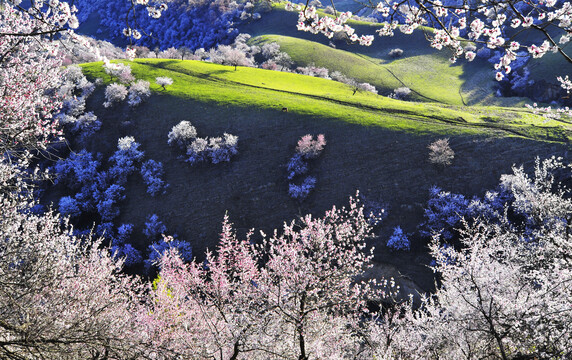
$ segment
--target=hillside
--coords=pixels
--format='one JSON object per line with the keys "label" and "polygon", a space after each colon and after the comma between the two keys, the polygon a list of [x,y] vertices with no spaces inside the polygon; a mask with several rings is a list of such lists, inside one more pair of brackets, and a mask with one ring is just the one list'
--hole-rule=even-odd
{"label": "hillside", "polygon": [[[394,264],[405,273],[412,274],[427,287],[432,285],[431,275],[426,273],[425,243],[419,239],[413,239],[413,252],[397,258],[383,248],[393,227],[399,225],[411,233],[422,220],[422,210],[431,185],[467,195],[481,194],[497,185],[500,174],[509,172],[513,164],[532,164],[536,155],[543,157],[565,153],[572,131],[570,123],[552,121],[545,124],[543,119],[520,109],[451,107],[403,102],[367,93],[352,94],[351,88],[333,81],[293,74],[239,67],[236,71],[231,67],[193,61],[144,59],[130,63],[135,77],[150,80],[154,93],[146,103],[133,110],[122,104],[110,109],[102,109],[103,95],[99,89],[90,100],[90,106],[103,122],[102,130],[90,142],[87,149],[108,156],[115,150],[118,137],[134,136],[147,157],[163,162],[170,187],[166,194],[153,198],[145,194],[145,186],[138,176],[133,176],[126,191],[127,199],[122,202],[120,222],[134,222],[140,250],[147,246],[141,232],[146,215],[156,213],[170,231],[193,243],[193,253],[199,257],[207,247],[214,248],[222,219],[226,212],[242,233],[251,228],[270,230],[304,213],[320,214],[335,204],[343,205],[358,190],[369,200],[386,204],[390,215],[382,225],[379,239],[375,240],[378,260]],[[226,132],[239,136],[239,155],[229,163],[193,167],[177,158],[181,154],[167,146],[167,132],[181,120],[188,120],[196,127],[200,136],[219,136]],[[301,135],[324,133],[327,143],[323,156],[312,165],[318,181],[316,189],[304,203],[288,198],[288,184],[285,167]],[[447,136],[456,155],[452,166],[442,169],[429,163],[427,146],[433,141]],[[110,78],[103,73],[101,63],[83,64],[84,72],[90,77]],[[164,90],[153,84],[155,76],[170,76],[175,82]]]}
{"label": "hillside", "polygon": [[[347,43],[343,40],[330,40],[322,35],[315,35],[296,30],[297,13],[285,11],[282,5],[275,5],[272,11],[264,14],[260,20],[239,26],[240,31],[253,36],[252,43],[261,44],[268,42],[276,42],[281,45],[282,50],[288,53],[299,67],[311,64],[327,68],[331,71],[339,71],[362,82],[368,82],[376,86],[382,95],[389,95],[397,87],[406,86],[413,90],[411,98],[416,101],[426,101],[460,105],[477,105],[522,106],[529,99],[517,97],[498,97],[494,95],[498,86],[494,78],[493,65],[481,58],[469,63],[462,59],[453,65],[449,61],[450,55],[447,50],[438,51],[430,47],[424,33],[432,29],[419,29],[409,36],[396,31],[394,37],[380,37],[376,35],[373,44],[367,47]],[[532,60],[528,66],[534,70],[531,79],[543,84],[556,82],[556,77],[572,67],[560,55],[548,54],[541,60]],[[379,25],[365,22],[349,21],[359,34],[374,34]],[[395,60],[387,54],[394,48],[403,49],[403,55]]]}

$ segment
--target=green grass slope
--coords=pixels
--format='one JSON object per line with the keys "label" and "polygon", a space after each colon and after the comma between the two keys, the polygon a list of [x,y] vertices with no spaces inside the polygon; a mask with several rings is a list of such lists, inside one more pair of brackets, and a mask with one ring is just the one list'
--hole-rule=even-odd
{"label": "green grass slope", "polygon": [[[322,35],[314,35],[296,30],[297,13],[284,11],[283,5],[275,5],[272,11],[263,15],[259,21],[240,26],[240,31],[251,34],[255,43],[276,42],[280,44],[283,50],[289,53],[298,66],[312,64],[341,72],[360,81],[374,84],[382,94],[387,95],[397,87],[406,86],[413,90],[412,99],[418,101],[433,101],[457,105],[463,104],[474,105],[522,106],[526,99],[522,98],[499,98],[494,96],[495,81],[492,65],[485,61],[476,59],[472,64],[460,59],[457,64],[450,64],[448,60],[450,54],[446,51],[438,51],[431,48],[425,38],[423,31],[417,30],[411,35],[405,35],[397,31],[393,37],[376,37],[372,45],[368,47],[347,44],[343,41],[330,41]],[[569,73],[572,66],[559,55],[547,55],[540,61],[532,61],[530,66],[533,71],[532,78],[536,80],[546,80],[555,84],[557,76]],[[351,22],[358,34],[374,34],[379,25],[364,22]],[[405,51],[402,58],[394,59],[388,56],[389,50],[399,48]],[[331,47],[332,43],[336,48]]]}
{"label": "green grass slope", "polygon": [[[485,81],[480,80],[479,87],[487,88],[487,94],[491,93],[490,89],[494,86],[490,65],[485,62],[476,61],[467,67],[461,59],[458,64],[451,64],[448,59],[449,55],[446,51],[436,51],[429,46],[422,31],[417,31],[411,35],[405,35],[397,31],[394,37],[377,37],[370,47],[347,44],[343,41],[331,41],[321,35],[314,35],[298,31],[295,27],[297,16],[296,12],[288,12],[278,5],[272,12],[264,14],[261,20],[239,29],[254,36],[252,42],[259,45],[268,42],[276,42],[281,45],[282,50],[288,53],[299,67],[311,64],[341,72],[347,76],[375,85],[382,94],[389,95],[395,88],[406,86],[413,90],[412,99],[419,101],[430,101],[461,105],[483,102],[491,103],[494,99],[473,90],[475,78],[484,77]],[[374,34],[378,26],[369,23],[352,21],[352,25],[359,34]],[[389,50],[399,48],[405,51],[403,57],[395,60],[388,55]]]}
{"label": "green grass slope", "polygon": [[307,66],[311,64],[329,69],[331,71],[338,71],[349,77],[357,79],[361,82],[366,82],[375,86],[381,94],[388,95],[392,93],[394,89],[406,86],[412,90],[411,99],[418,101],[428,101],[461,105],[465,101],[461,90],[464,83],[462,66],[451,66],[450,62],[437,54],[432,54],[409,56],[391,61],[384,58],[387,56],[374,57],[333,48],[313,41],[291,37],[275,35],[265,35],[254,38],[252,43],[260,45],[267,42],[276,42],[281,46],[281,50],[287,52],[298,66]]}
{"label": "green grass slope", "polygon": [[[413,237],[413,253],[396,256],[385,250],[384,245],[394,226],[400,225],[406,232],[413,232],[422,219],[422,208],[432,185],[467,195],[481,194],[497,185],[500,174],[509,172],[513,164],[533,164],[535,156],[563,155],[569,146],[561,143],[570,140],[570,124],[549,122],[520,109],[480,108],[402,102],[367,93],[352,94],[352,90],[343,84],[294,74],[239,67],[237,71],[230,67],[193,61],[145,59],[129,63],[136,78],[150,80],[153,94],[148,101],[133,110],[124,104],[103,108],[103,89],[99,88],[89,100],[88,110],[94,112],[102,122],[102,129],[85,145],[88,150],[108,156],[116,149],[118,137],[134,136],[147,158],[162,162],[165,170],[165,181],[170,184],[167,193],[153,198],[145,194],[145,186],[138,175],[132,175],[126,188],[126,200],[122,201],[119,223],[132,223],[141,240],[136,246],[143,250],[148,246],[141,233],[146,216],[156,213],[171,232],[192,243],[194,254],[201,257],[206,247],[213,249],[217,242],[221,221],[226,212],[241,234],[253,227],[269,231],[301,214],[310,213],[320,215],[334,204],[343,206],[358,188],[367,199],[385,203],[390,215],[382,225],[379,238],[373,240],[378,261],[393,264],[417,281],[431,287],[433,279],[424,266],[430,260],[423,257],[426,244]],[[196,128],[200,137],[220,136],[225,131],[239,136],[239,154],[229,163],[193,167],[179,159],[180,153],[167,146],[167,134],[180,120],[189,120]],[[310,175],[317,177],[317,189],[302,203],[289,198],[285,164],[294,153],[297,140],[303,135],[324,133],[328,143],[322,156],[311,164]],[[429,164],[427,146],[433,141],[447,136],[456,155],[453,164],[445,169]],[[81,65],[88,77],[109,80],[99,62]],[[170,76],[175,82],[163,90],[153,82],[156,76]]]}
{"label": "green grass slope", "polygon": [[[166,94],[219,104],[250,108],[255,107],[278,110],[286,107],[293,113],[323,117],[327,119],[416,133],[473,134],[497,132],[501,134],[522,136],[534,139],[564,142],[569,141],[571,134],[570,124],[564,120],[552,120],[548,122],[543,118],[519,108],[510,109],[494,107],[450,107],[433,104],[404,102],[365,92],[359,92],[354,95],[351,87],[334,81],[296,74],[241,67],[236,71],[231,67],[203,62],[155,59],[143,59],[130,63],[135,75],[152,83],[157,76],[167,76],[174,79],[174,84],[162,92]],[[93,78],[98,77],[106,78],[100,62],[83,65],[84,72]],[[158,85],[152,84],[154,90],[161,90]]]}

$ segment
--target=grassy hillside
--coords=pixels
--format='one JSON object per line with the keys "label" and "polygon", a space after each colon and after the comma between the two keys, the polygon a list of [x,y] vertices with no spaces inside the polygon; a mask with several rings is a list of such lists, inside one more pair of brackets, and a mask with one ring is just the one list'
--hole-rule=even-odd
{"label": "grassy hillside", "polygon": [[[135,110],[121,104],[105,110],[102,106],[103,90],[96,91],[88,104],[103,123],[101,131],[87,143],[87,150],[101,152],[108,157],[114,150],[120,136],[135,136],[147,158],[163,162],[169,187],[167,194],[152,198],[145,194],[145,186],[139,176],[132,176],[126,191],[127,199],[122,203],[120,222],[132,222],[139,235],[147,215],[156,213],[169,229],[193,244],[195,255],[200,256],[207,247],[215,247],[222,218],[226,211],[241,233],[251,228],[261,228],[268,231],[303,213],[320,214],[334,204],[343,205],[358,188],[367,199],[385,203],[390,214],[382,226],[379,238],[374,241],[378,260],[394,264],[403,272],[430,286],[433,278],[425,272],[424,242],[413,238],[413,253],[397,256],[386,251],[383,245],[395,226],[400,225],[407,232],[413,232],[422,219],[422,208],[432,185],[468,195],[481,194],[497,185],[500,174],[510,172],[511,164],[532,164],[535,156],[564,155],[571,135],[571,124],[551,122],[544,124],[542,119],[521,109],[447,107],[438,105],[402,102],[367,93],[352,94],[350,87],[332,81],[293,74],[238,67],[237,72],[231,67],[192,61],[162,60],[138,60],[131,64],[135,77],[152,82],[153,96]],[[197,129],[199,136],[220,136],[225,131],[239,136],[239,155],[230,163],[193,167],[177,158],[180,154],[167,146],[167,134],[180,120],[189,120]],[[324,133],[328,143],[322,157],[313,164],[311,174],[318,178],[316,190],[303,204],[287,196],[286,162],[293,155],[297,139],[307,134]],[[456,155],[453,165],[443,169],[428,163],[428,143],[447,136]],[[91,78],[99,77],[109,80],[100,63],[83,64],[84,72]],[[164,90],[153,83],[156,76],[170,76],[175,82]],[[142,238],[137,247],[144,249],[147,245]]]}
{"label": "grassy hillside", "polygon": [[[471,63],[461,59],[457,64],[450,64],[448,60],[450,54],[446,51],[438,51],[431,48],[425,38],[423,31],[417,30],[411,35],[405,35],[397,31],[393,37],[376,37],[372,45],[368,47],[348,44],[343,41],[331,41],[322,35],[314,35],[296,30],[297,12],[286,12],[281,5],[276,5],[273,11],[263,15],[261,20],[240,27],[240,31],[251,34],[255,43],[276,42],[280,44],[283,50],[289,53],[298,66],[305,66],[313,63],[317,66],[339,71],[349,76],[376,86],[386,96],[399,86],[406,86],[413,90],[412,99],[419,101],[433,101],[451,104],[517,106],[522,106],[526,99],[522,98],[500,98],[494,96],[496,82],[493,77],[493,66],[487,62],[478,59]],[[532,78],[536,80],[545,80],[555,83],[556,76],[570,73],[571,66],[558,55],[547,55],[540,61],[532,61],[530,67],[533,71]],[[375,34],[378,25],[363,22],[351,22],[358,34]],[[403,56],[396,60],[388,56],[389,50],[399,48],[405,51]]]}

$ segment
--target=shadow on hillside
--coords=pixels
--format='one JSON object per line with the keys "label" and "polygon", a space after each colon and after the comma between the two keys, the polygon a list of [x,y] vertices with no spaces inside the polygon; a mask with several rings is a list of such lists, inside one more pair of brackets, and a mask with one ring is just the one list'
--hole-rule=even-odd
{"label": "shadow on hillside", "polygon": [[[377,261],[389,265],[412,279],[424,290],[433,286],[433,274],[425,267],[430,261],[426,253],[426,240],[413,236],[412,253],[390,253],[384,245],[396,225],[401,226],[405,232],[414,233],[417,225],[423,221],[423,207],[428,198],[429,188],[434,185],[469,197],[483,194],[497,185],[501,174],[510,172],[512,164],[524,164],[530,170],[536,156],[564,155],[566,147],[562,145],[535,142],[518,138],[493,138],[469,136],[450,136],[450,144],[455,153],[454,164],[444,170],[428,163],[428,144],[441,137],[433,134],[417,135],[370,126],[362,126],[275,110],[216,105],[168,96],[152,96],[149,101],[132,111],[109,111],[93,105],[102,100],[102,95],[96,93],[90,102],[104,125],[86,148],[93,152],[102,152],[105,159],[115,151],[118,137],[133,136],[140,144],[146,158],[163,162],[166,174],[164,179],[171,185],[165,195],[150,197],[139,174],[132,175],[126,188],[126,200],[122,201],[119,222],[135,224],[136,247],[145,251],[148,244],[142,232],[146,216],[156,213],[170,231],[192,243],[194,255],[200,259],[207,248],[215,249],[223,217],[227,213],[241,235],[252,228],[263,230],[267,233],[298,216],[309,213],[319,216],[334,205],[342,207],[357,190],[368,198],[386,203],[389,215],[379,229],[377,238],[371,240]],[[167,134],[180,120],[188,120],[195,126],[200,137],[221,136],[225,131],[239,136],[239,154],[229,163],[193,167],[177,158],[179,154],[167,145]],[[322,157],[313,163],[310,174],[317,177],[317,188],[304,203],[288,198],[288,181],[286,177],[286,163],[294,153],[297,140],[303,135],[324,133],[328,143]]]}

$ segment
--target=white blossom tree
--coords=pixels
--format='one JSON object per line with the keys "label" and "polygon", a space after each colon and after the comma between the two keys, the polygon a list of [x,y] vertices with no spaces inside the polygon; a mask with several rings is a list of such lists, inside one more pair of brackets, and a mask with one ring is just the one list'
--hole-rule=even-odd
{"label": "white blossom tree", "polygon": [[[144,354],[142,328],[136,320],[143,310],[138,282],[126,275],[121,274],[122,262],[112,257],[108,250],[101,248],[101,240],[74,236],[71,226],[57,214],[50,210],[42,214],[34,214],[32,207],[34,203],[30,198],[21,174],[22,170],[2,161],[0,165],[0,178],[3,184],[0,199],[0,358],[17,360],[45,358],[54,359],[92,359],[137,357]],[[6,183],[16,184],[10,192],[4,192]]]}
{"label": "white blossom tree", "polygon": [[390,327],[387,320],[376,325],[371,333],[377,339],[379,358],[430,359],[564,359],[572,356],[572,240],[570,236],[572,221],[572,202],[569,191],[559,187],[555,177],[558,173],[570,177],[570,169],[556,159],[548,159],[536,166],[534,179],[530,179],[520,168],[514,168],[514,174],[505,176],[501,184],[514,198],[513,211],[522,211],[527,218],[522,226],[509,219],[509,212],[499,221],[480,219],[470,226],[467,222],[461,232],[462,248],[440,245],[438,236],[429,247],[436,262],[434,269],[439,279],[436,293],[425,296],[419,309],[401,312],[401,317],[393,319]]}

